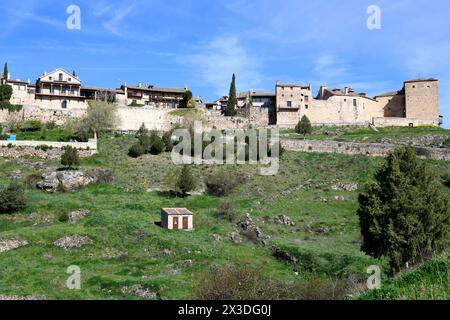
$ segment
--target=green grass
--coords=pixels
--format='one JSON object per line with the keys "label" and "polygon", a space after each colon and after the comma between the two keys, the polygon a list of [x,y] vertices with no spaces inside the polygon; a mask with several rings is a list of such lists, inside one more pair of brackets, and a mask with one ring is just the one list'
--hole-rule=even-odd
{"label": "green grass", "polygon": [[[22,236],[29,241],[30,245],[0,255],[0,294],[30,295],[37,294],[53,299],[113,299],[136,298],[121,294],[121,287],[137,284],[156,290],[163,299],[193,299],[198,282],[208,274],[212,265],[249,264],[266,277],[288,283],[307,281],[314,276],[342,276],[350,274],[363,274],[368,266],[374,264],[385,266],[384,262],[366,256],[359,249],[359,228],[356,213],[358,192],[333,191],[331,187],[337,180],[344,182],[357,182],[360,189],[368,182],[382,159],[347,155],[286,152],[282,157],[279,175],[266,177],[258,175],[258,166],[224,166],[219,168],[248,179],[226,198],[198,195],[177,199],[161,192],[151,190],[164,189],[165,176],[174,170],[169,153],[158,156],[146,155],[138,159],[127,157],[127,151],[135,138],[131,136],[116,137],[104,135],[99,142],[99,154],[82,160],[81,167],[105,167],[114,170],[115,180],[111,185],[91,186],[75,193],[49,194],[35,190],[27,190],[28,207],[20,214],[0,216],[0,237]],[[265,247],[246,242],[237,245],[228,240],[228,234],[236,229],[235,223],[215,219],[214,211],[222,201],[234,202],[239,220],[249,212],[266,235],[270,236],[269,245]],[[169,207],[188,207],[194,214],[195,231],[186,233],[163,230],[153,223],[160,220],[160,208]],[[0,159],[0,188],[8,183],[10,174],[20,169],[23,180],[36,171],[11,159]],[[86,235],[93,239],[93,244],[82,249],[65,251],[54,246],[53,242],[62,237],[75,234]],[[65,285],[69,265],[79,265],[82,272],[82,289],[77,291],[68,290]],[[61,214],[80,209],[91,210],[90,216],[76,225],[58,222]],[[286,250],[299,259],[299,263],[291,264],[278,261],[272,254],[274,247]],[[286,214],[297,223],[294,228],[273,223],[274,217]],[[209,166],[196,166],[193,171],[200,181],[217,168]],[[450,162],[428,161],[440,175],[450,172]],[[59,161],[27,159],[32,162],[44,162],[48,171],[59,167]],[[193,268],[186,268],[182,262],[188,259],[194,260]],[[222,235],[224,241],[217,242],[213,240],[212,234]],[[176,275],[168,274],[169,269],[176,269],[181,272]],[[40,226],[43,221],[53,221],[51,226]],[[163,255],[164,249],[172,250],[172,256]],[[335,196],[344,196],[344,201],[336,200]],[[328,233],[318,232],[322,226]],[[366,298],[382,298],[377,295]]]}
{"label": "green grass", "polygon": [[398,276],[395,278],[382,281],[382,289],[371,291],[362,296],[361,299],[394,300],[450,300],[450,256],[446,256],[432,261],[427,262],[415,270]]}

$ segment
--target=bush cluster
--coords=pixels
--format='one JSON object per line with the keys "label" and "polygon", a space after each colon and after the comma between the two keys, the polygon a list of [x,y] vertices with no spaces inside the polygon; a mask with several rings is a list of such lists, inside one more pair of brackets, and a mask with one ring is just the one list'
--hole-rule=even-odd
{"label": "bush cluster", "polygon": [[0,191],[0,214],[11,214],[22,210],[26,208],[26,202],[24,190],[22,186],[15,181],[14,181],[4,190]]}
{"label": "bush cluster", "polygon": [[133,144],[129,150],[128,154],[130,157],[137,158],[145,154],[159,155],[165,151],[171,151],[173,147],[171,143],[170,136],[168,138],[166,135],[162,138],[153,130],[150,134],[147,129],[143,123],[141,127],[136,134],[137,141]]}

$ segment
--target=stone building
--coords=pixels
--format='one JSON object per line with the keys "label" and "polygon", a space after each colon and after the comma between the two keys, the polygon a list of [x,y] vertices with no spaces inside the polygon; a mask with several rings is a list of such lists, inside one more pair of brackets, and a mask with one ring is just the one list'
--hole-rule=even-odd
{"label": "stone building", "polygon": [[316,97],[312,97],[311,85],[288,84],[276,83],[277,125],[281,127],[294,127],[304,114],[316,125],[365,125],[372,124],[378,126],[404,126],[427,125],[440,125],[438,79],[417,79],[404,82],[404,87],[398,91],[385,93],[372,98],[363,93],[357,93],[351,88],[329,88],[325,86],[321,86]]}
{"label": "stone building", "polygon": [[138,84],[137,86],[129,86],[125,84],[120,88],[124,93],[127,100],[127,105],[136,106],[156,106],[170,108],[177,108],[179,104],[182,99],[184,94],[188,89],[187,87],[181,88],[166,88],[156,87],[152,85],[148,86],[142,86],[142,84]]}

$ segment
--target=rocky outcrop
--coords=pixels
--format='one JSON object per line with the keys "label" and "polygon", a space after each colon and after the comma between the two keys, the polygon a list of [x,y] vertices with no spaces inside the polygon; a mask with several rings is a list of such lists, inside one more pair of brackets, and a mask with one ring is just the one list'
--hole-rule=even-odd
{"label": "rocky outcrop", "polygon": [[6,252],[28,245],[28,243],[27,241],[23,239],[18,237],[13,237],[15,238],[3,239],[0,238],[0,253],[5,252]]}
{"label": "rocky outcrop", "polygon": [[69,213],[68,216],[68,220],[69,224],[75,224],[86,217],[90,214],[90,211],[88,210],[81,210],[79,211],[74,211]]}
{"label": "rocky outcrop", "polygon": [[85,236],[75,235],[73,236],[69,236],[61,238],[54,242],[54,245],[58,247],[62,248],[66,250],[71,249],[77,249],[93,243],[91,239]]}
{"label": "rocky outcrop", "polygon": [[150,290],[145,288],[141,285],[137,284],[130,287],[124,287],[120,290],[124,295],[135,296],[144,299],[149,300],[153,300],[157,299],[158,295],[156,292]]}
{"label": "rocky outcrop", "polygon": [[77,171],[73,170],[63,171],[57,171],[46,173],[42,175],[42,180],[37,183],[36,187],[41,190],[54,193],[58,191],[65,192],[70,192],[78,190],[92,184],[105,183],[110,183],[113,179],[112,171],[108,169],[88,169],[90,170]]}
{"label": "rocky outcrop", "polygon": [[289,217],[285,215],[279,215],[279,216],[275,218],[275,223],[288,226],[294,226],[296,225],[294,221]]}

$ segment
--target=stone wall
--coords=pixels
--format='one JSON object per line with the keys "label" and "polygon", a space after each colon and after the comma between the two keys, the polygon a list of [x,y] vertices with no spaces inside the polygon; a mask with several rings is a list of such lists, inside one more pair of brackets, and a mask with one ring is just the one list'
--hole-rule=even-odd
{"label": "stone wall", "polygon": [[[60,158],[64,151],[62,148],[54,148],[44,151],[40,149],[36,149],[35,147],[31,147],[17,146],[9,147],[2,145],[0,147],[0,157],[17,159],[18,158],[26,156],[35,157],[43,159],[60,159]],[[88,157],[92,156],[96,154],[96,150],[79,150],[79,156],[83,158],[84,157]]]}
{"label": "stone wall", "polygon": [[[392,144],[362,143],[327,141],[301,140],[282,140],[281,143],[284,148],[291,151],[324,153],[337,153],[353,155],[357,155],[378,156],[383,157],[388,155],[388,153],[400,146]],[[430,159],[450,161],[450,149],[415,147],[417,154],[422,157]]]}
{"label": "stone wall", "polygon": [[64,124],[68,119],[73,118],[79,118],[83,116],[86,112],[87,108],[73,108],[63,109],[59,108],[55,109],[43,108],[39,106],[33,105],[24,105],[21,111],[16,113],[9,113],[5,110],[0,110],[0,122],[18,121],[22,121],[31,119],[35,119],[39,120],[43,122],[54,122],[59,125]]}
{"label": "stone wall", "polygon": [[402,126],[411,126],[432,125],[437,125],[437,123],[433,123],[427,120],[418,119],[410,118],[385,117],[376,117],[372,119],[372,124],[377,127]]}
{"label": "stone wall", "polygon": [[44,141],[14,141],[0,140],[0,148],[8,148],[11,146],[14,148],[30,148],[34,149],[40,146],[45,146],[50,147],[54,149],[62,149],[67,146],[71,146],[81,151],[82,150],[89,151],[95,153],[97,152],[97,139],[89,139],[89,142],[66,142]]}

